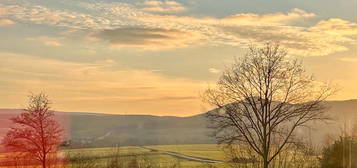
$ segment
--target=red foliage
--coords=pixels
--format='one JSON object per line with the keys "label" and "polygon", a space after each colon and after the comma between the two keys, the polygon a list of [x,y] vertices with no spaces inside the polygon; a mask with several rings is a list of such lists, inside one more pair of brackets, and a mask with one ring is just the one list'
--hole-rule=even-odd
{"label": "red foliage", "polygon": [[6,163],[18,165],[18,164],[25,165],[40,165],[44,168],[52,167],[55,165],[62,164],[63,162],[58,155],[58,148],[62,141],[62,136],[63,130],[59,124],[54,118],[54,113],[51,111],[49,106],[50,102],[45,94],[40,94],[38,95],[33,95],[29,96],[29,104],[23,113],[15,117],[11,118],[13,125],[8,131],[3,139],[2,143],[6,151],[10,153]]}

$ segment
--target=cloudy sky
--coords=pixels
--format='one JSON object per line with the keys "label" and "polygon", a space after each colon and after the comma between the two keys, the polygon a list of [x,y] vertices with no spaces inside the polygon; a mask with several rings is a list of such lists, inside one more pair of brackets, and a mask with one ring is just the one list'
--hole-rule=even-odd
{"label": "cloudy sky", "polygon": [[357,99],[357,16],[355,12],[356,0],[275,0],[160,0],[0,0],[0,98],[0,108],[22,108],[26,102],[26,96],[31,92],[45,91],[53,101],[53,109],[64,111],[75,111],[132,114],[173,115],[185,116],[205,112],[209,107],[200,101],[199,95],[207,86],[214,83],[225,66],[230,64],[234,57],[238,57],[245,53],[247,45],[261,43],[268,40],[278,41],[289,50],[290,56],[302,59],[308,72],[314,74],[317,79],[337,83],[342,90],[331,99]]}

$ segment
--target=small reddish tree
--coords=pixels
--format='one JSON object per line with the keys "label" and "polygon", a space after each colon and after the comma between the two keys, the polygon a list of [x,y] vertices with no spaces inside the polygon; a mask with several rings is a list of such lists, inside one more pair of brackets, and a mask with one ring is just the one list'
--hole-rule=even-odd
{"label": "small reddish tree", "polygon": [[15,117],[11,118],[13,125],[7,133],[2,142],[6,150],[12,153],[20,154],[20,155],[30,159],[31,164],[38,164],[42,166],[42,168],[50,167],[55,163],[53,162],[58,160],[57,156],[58,146],[60,145],[62,136],[62,130],[58,122],[54,118],[54,113],[50,109],[50,101],[46,94],[41,93],[37,95],[31,94],[29,97],[28,107],[19,115]]}

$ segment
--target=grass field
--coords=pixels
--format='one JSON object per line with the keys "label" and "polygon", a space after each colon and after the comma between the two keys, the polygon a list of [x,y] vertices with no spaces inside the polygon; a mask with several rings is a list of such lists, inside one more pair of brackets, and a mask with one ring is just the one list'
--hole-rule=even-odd
{"label": "grass field", "polygon": [[[198,168],[202,167],[209,168],[207,167],[226,168],[230,166],[227,164],[230,160],[223,151],[223,147],[218,145],[212,144],[193,144],[191,145],[160,145],[140,147],[135,146],[127,147],[119,147],[120,156],[129,160],[133,158],[138,158],[139,162],[144,162],[152,166],[147,167],[164,168],[176,168],[180,167],[185,168]],[[316,157],[312,156],[308,156],[302,153],[298,152],[294,154],[294,151],[286,151],[280,156],[275,164],[280,164],[289,165],[288,168],[303,167],[309,167],[309,165],[316,165]],[[71,153],[82,152],[105,156],[113,152],[116,148],[95,148],[93,149],[80,149],[64,151],[64,152]],[[198,158],[202,158],[221,161],[226,163],[207,163],[195,161],[192,161],[178,157],[172,156],[164,152],[166,151],[173,152],[184,155]],[[248,165],[242,164],[238,167],[244,167]]]}
{"label": "grass field", "polygon": [[[229,160],[226,156],[221,146],[213,144],[196,144],[192,145],[166,145],[146,146],[142,147],[138,146],[130,146],[115,148],[96,148],[74,149],[64,149],[60,152],[67,158],[69,158],[70,163],[65,167],[70,168],[141,168],[228,168],[230,164],[227,164]],[[177,154],[199,158],[222,161],[225,163],[210,163],[197,161],[193,161],[189,159],[171,155],[167,152],[174,152]],[[311,157],[307,157],[303,160],[300,159],[298,163],[291,164],[290,168],[301,167],[301,165],[312,161]],[[282,156],[283,160],[289,158],[288,155],[292,156],[291,151]],[[4,155],[5,154],[0,154],[0,160]],[[300,154],[297,158],[302,158]],[[244,167],[248,165],[241,165]],[[249,166],[245,168],[251,168]]]}
{"label": "grass field", "polygon": [[[220,168],[224,166],[221,164],[204,163],[175,157],[161,152],[145,149],[141,147],[135,146],[125,146],[127,147],[111,148],[96,148],[74,149],[64,149],[60,151],[62,155],[72,159],[73,162],[66,167],[73,168],[105,168],[110,167],[109,164],[112,164],[113,159],[117,156],[121,159],[118,161],[125,166],[121,167],[130,167],[129,164],[135,159],[138,163],[140,168],[203,168],[215,166]],[[161,146],[150,146],[150,148],[155,149],[177,152],[184,151],[183,153],[191,156],[200,157],[205,157],[214,159],[219,152],[215,145],[163,145]],[[211,155],[204,155],[204,153],[209,150]],[[5,154],[0,154],[0,160],[5,157]],[[191,149],[193,153],[189,153],[190,147]],[[89,162],[93,162],[89,164]]]}
{"label": "grass field", "polygon": [[148,146],[149,148],[167,151],[170,151],[179,153],[191,156],[206,158],[216,160],[226,161],[227,160],[221,146],[213,144],[196,144],[192,145],[162,145]]}
{"label": "grass field", "polygon": [[[104,166],[113,157],[117,154],[121,157],[121,162],[129,162],[135,158],[139,164],[145,164],[144,168],[145,167],[165,168],[176,167],[191,168],[212,167],[210,166],[219,167],[224,167],[224,164],[210,163],[206,163],[202,162],[192,161],[185,159],[179,158],[157,151],[150,150],[135,146],[127,146],[129,147],[111,148],[98,148],[76,149],[70,149],[62,150],[63,153],[68,156],[74,156],[83,155],[87,158],[95,158],[95,163]],[[158,146],[147,146],[153,149],[175,152],[191,156],[219,160],[215,157],[221,158],[223,157],[217,157],[222,154],[222,153],[216,145],[162,145]]]}

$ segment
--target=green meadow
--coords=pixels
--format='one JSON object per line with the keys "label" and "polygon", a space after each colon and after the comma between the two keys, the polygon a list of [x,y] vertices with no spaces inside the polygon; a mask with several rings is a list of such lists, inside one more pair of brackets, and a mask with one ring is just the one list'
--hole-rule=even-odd
{"label": "green meadow", "polygon": [[[61,155],[67,159],[66,168],[182,168],[244,168],[256,168],[260,165],[248,163],[234,163],[230,160],[225,152],[223,147],[215,144],[194,144],[190,145],[164,145],[142,146],[125,146],[119,147],[97,148],[69,149],[61,149]],[[277,160],[280,165],[284,165],[290,168],[303,168],[307,167],[311,168],[310,163],[316,163],[316,158],[299,153],[297,154],[292,151],[288,151],[279,158]],[[5,157],[5,154],[0,154],[0,160]],[[208,162],[210,161],[217,161],[216,163]],[[193,160],[195,159],[203,159],[201,160]]]}
{"label": "green meadow", "polygon": [[166,151],[170,151],[180,153],[185,155],[198,157],[210,159],[215,160],[226,161],[227,159],[223,151],[221,146],[213,144],[196,144],[194,145],[164,145],[146,146],[153,149],[154,149]]}
{"label": "green meadow", "polygon": [[[95,148],[62,150],[62,153],[69,158],[71,158],[69,167],[74,168],[83,168],[83,163],[91,165],[91,166],[86,165],[85,168],[119,168],[123,167],[134,168],[178,168],[182,167],[187,168],[226,168],[230,167],[235,168],[254,168],[259,167],[258,163],[252,164],[253,163],[232,162],[231,158],[229,159],[222,146],[214,144],[193,144],[191,145],[165,145],[143,146],[130,146],[115,148]],[[290,150],[282,153],[276,160],[274,164],[278,167],[280,166],[292,168],[303,168],[307,167],[311,168],[317,166],[317,157]],[[244,154],[238,154],[238,157],[244,157],[248,158],[250,156],[244,156]],[[82,156],[82,158],[76,160],[77,156]],[[192,160],[192,158],[197,159],[203,159],[201,160]],[[209,161],[218,161],[215,163],[209,162]]]}
{"label": "green meadow", "polygon": [[194,157],[211,159],[214,160],[223,160],[224,154],[217,145],[212,145],[206,144],[204,145],[170,145],[148,146],[143,147],[135,146],[131,146],[115,148],[97,148],[75,149],[70,149],[62,150],[62,154],[70,158],[70,165],[68,166],[74,168],[81,167],[85,164],[89,167],[110,167],[111,164],[118,164],[118,167],[134,167],[129,164],[137,164],[137,167],[146,168],[152,167],[159,168],[174,168],[183,167],[187,168],[214,167],[227,167],[222,163],[209,163],[198,161],[192,161],[192,160],[170,155],[163,151],[177,152],[176,153]]}

